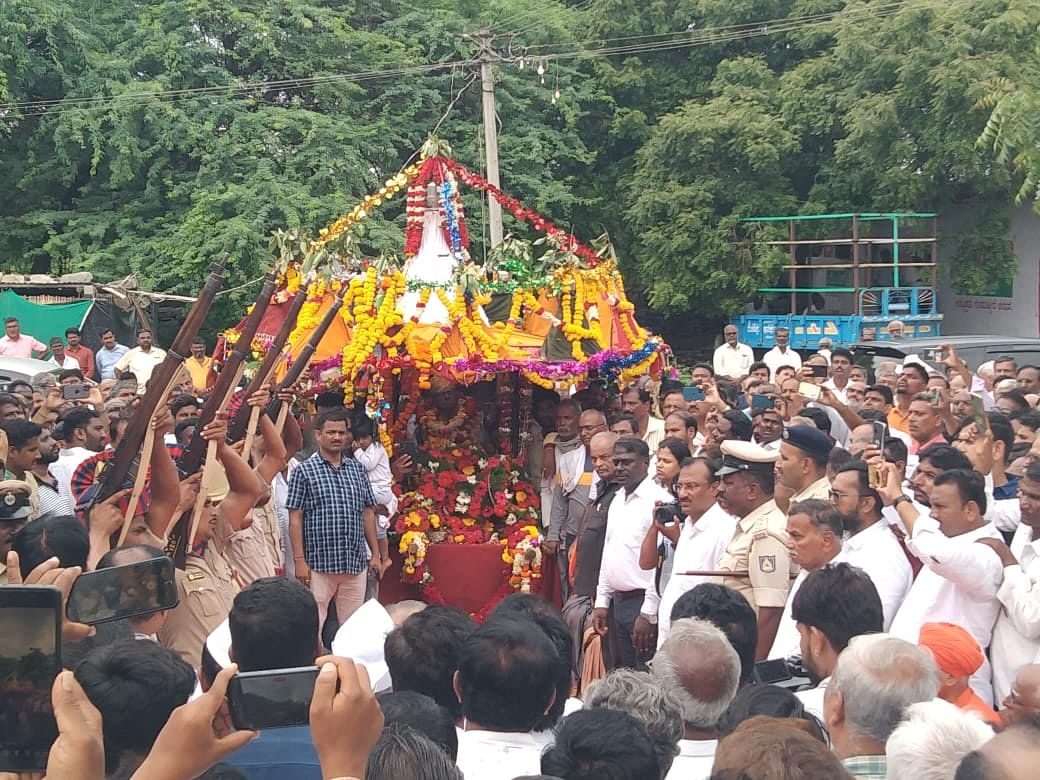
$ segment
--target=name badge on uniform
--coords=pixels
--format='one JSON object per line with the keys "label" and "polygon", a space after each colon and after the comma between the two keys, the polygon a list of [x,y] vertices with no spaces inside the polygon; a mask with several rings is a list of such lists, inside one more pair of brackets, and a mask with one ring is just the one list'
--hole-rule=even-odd
{"label": "name badge on uniform", "polygon": [[204,579],[206,575],[202,572],[191,572],[187,574],[187,581],[194,581]]}
{"label": "name badge on uniform", "polygon": [[776,555],[769,555],[767,556],[759,556],[759,564],[760,570],[764,573],[773,573],[776,569]]}

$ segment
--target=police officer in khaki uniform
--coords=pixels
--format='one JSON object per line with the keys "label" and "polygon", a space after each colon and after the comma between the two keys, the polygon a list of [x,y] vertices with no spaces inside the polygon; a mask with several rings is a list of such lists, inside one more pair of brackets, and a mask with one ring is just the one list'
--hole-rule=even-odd
{"label": "police officer in khaki uniform", "polygon": [[740,592],[756,611],[758,618],[758,639],[756,660],[765,660],[772,645],[787,598],[791,579],[798,569],[792,564],[786,542],[786,517],[773,500],[774,480],[774,466],[779,454],[744,441],[728,440],[722,443],[723,463],[717,474],[721,479],[717,500],[732,514],[740,518],[731,541],[718,562],[717,570],[728,573],[720,577],[719,582]]}
{"label": "police officer in khaki uniform", "polygon": [[[777,504],[785,511],[793,504],[809,499],[830,500],[830,483],[827,477],[828,460],[835,443],[829,435],[811,425],[795,425],[783,430],[778,460],[775,469],[778,486]],[[790,498],[786,501],[780,501],[780,487]]]}
{"label": "police officer in khaki uniform", "polygon": [[219,549],[217,507],[214,501],[222,498],[221,491],[227,490],[225,483],[209,493],[192,547],[186,557],[184,570],[175,572],[181,602],[170,614],[157,636],[160,643],[176,652],[196,669],[200,666],[203,646],[208,636],[228,615],[239,586],[233,569]]}

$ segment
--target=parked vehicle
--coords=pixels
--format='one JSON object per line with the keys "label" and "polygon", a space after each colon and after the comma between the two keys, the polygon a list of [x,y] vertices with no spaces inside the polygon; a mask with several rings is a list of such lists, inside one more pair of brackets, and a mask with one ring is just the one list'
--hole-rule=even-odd
{"label": "parked vehicle", "polygon": [[52,363],[36,359],[5,356],[0,356],[0,383],[8,383],[15,380],[29,381],[35,375],[42,372],[56,372],[60,370]]}
{"label": "parked vehicle", "polygon": [[885,361],[895,361],[900,363],[909,355],[916,355],[937,369],[939,362],[932,357],[934,350],[939,350],[945,344],[951,344],[959,356],[973,372],[981,363],[1006,355],[1012,357],[1018,365],[1040,365],[1040,339],[991,335],[959,335],[884,341],[861,342],[852,346],[857,363],[872,368]]}

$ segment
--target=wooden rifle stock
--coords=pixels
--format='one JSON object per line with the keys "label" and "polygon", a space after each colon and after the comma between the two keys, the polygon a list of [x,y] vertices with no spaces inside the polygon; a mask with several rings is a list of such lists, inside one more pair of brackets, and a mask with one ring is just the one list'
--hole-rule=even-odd
{"label": "wooden rifle stock", "polygon": [[231,392],[241,375],[240,370],[250,352],[253,339],[269,304],[276,285],[276,275],[272,272],[265,277],[264,283],[253,309],[244,323],[239,338],[224,365],[198,418],[194,436],[178,460],[177,465],[182,478],[198,472],[202,466],[207,448],[207,442],[202,437],[201,433],[204,427],[214,420],[230,398]]}
{"label": "wooden rifle stock", "polygon": [[283,403],[277,397],[277,393],[292,386],[297,382],[310,361],[325,334],[338,314],[348,287],[345,284],[340,293],[333,302],[282,380],[274,391],[275,396],[268,407],[268,414],[273,419],[277,419]]}
{"label": "wooden rifle stock", "polygon": [[[124,482],[133,470],[135,461],[142,467],[147,468],[148,453],[141,454],[141,450],[157,408],[166,401],[165,396],[176,375],[190,351],[190,347],[213,303],[214,297],[223,285],[223,276],[228,256],[226,252],[210,269],[209,275],[199,295],[182,324],[162,363],[155,368],[147,383],[147,389],[130,419],[123,437],[116,448],[110,461],[100,477],[100,484],[92,500],[92,506],[104,501],[123,488]],[[140,459],[146,460],[142,465]]]}
{"label": "wooden rifle stock", "polygon": [[[306,300],[307,292],[304,283],[291,303],[287,314],[253,378],[245,390],[245,399],[260,390],[272,375],[283,356],[285,346],[294,328],[300,311]],[[229,424],[228,437],[229,441],[238,441],[246,434],[250,416],[250,407],[243,402]]]}

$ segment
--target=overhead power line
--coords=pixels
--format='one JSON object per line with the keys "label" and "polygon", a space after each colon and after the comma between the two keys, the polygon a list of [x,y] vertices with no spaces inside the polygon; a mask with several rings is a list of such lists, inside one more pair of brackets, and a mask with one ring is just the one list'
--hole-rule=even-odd
{"label": "overhead power line", "polygon": [[[668,36],[632,36],[614,39],[599,39],[591,42],[616,44],[597,48],[584,48],[579,44],[549,44],[528,47],[527,59],[560,60],[643,54],[709,46],[782,34],[822,29],[836,23],[849,24],[889,17],[904,9],[908,3],[904,0],[831,13],[673,33]],[[288,92],[326,84],[357,83],[379,79],[432,73],[449,69],[470,67],[480,64],[478,59],[469,59],[396,68],[239,84],[152,91],[143,90],[112,95],[0,103],[0,115],[16,112],[22,117],[36,117],[54,113],[102,111],[117,107],[160,100],[170,102],[208,97],[233,96],[275,91]],[[551,46],[570,46],[569,50],[543,51]]]}

